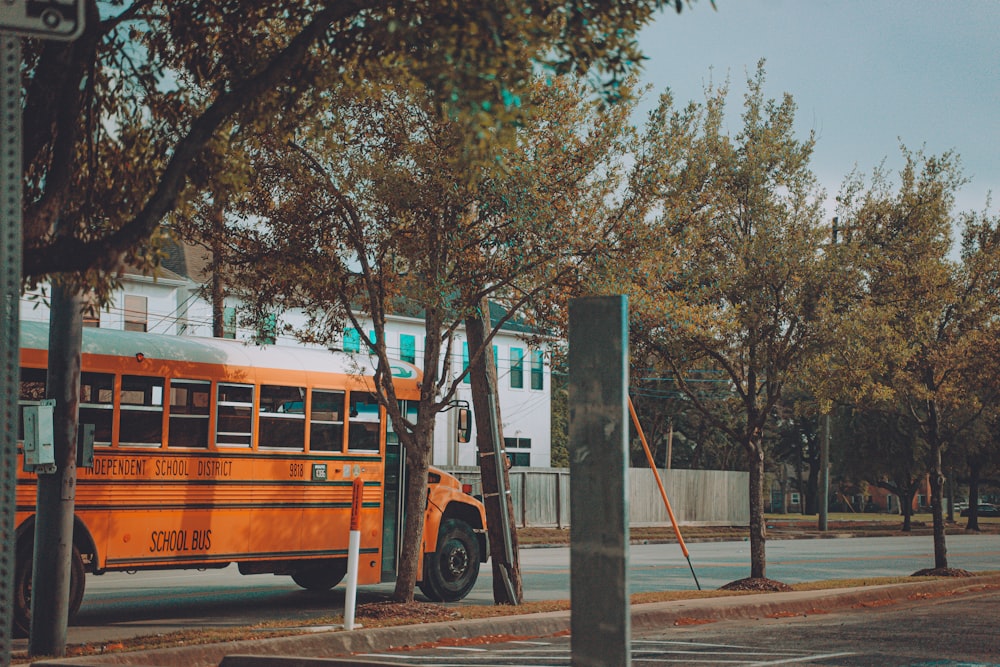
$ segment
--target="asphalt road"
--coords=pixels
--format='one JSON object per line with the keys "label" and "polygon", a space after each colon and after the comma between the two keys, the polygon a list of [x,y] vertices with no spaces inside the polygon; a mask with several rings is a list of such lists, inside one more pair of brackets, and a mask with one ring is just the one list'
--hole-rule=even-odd
{"label": "asphalt road", "polygon": [[[343,613],[344,586],[319,595],[301,590],[287,577],[268,575],[242,576],[232,566],[223,570],[142,572],[135,574],[111,573],[98,577],[88,576],[87,590],[80,613],[68,630],[68,643],[98,642],[190,628],[246,626],[269,619],[302,620]],[[934,564],[930,537],[881,537],[867,538],[770,541],[767,546],[768,577],[789,583],[827,579],[906,575]],[[696,584],[677,544],[632,545],[630,549],[630,585],[633,592],[692,589]],[[569,548],[522,549],[520,555],[524,591],[526,600],[569,599]],[[703,590],[714,588],[749,575],[749,542],[704,542],[689,544],[692,562]],[[948,537],[949,565],[973,571],[997,570],[1000,563],[1000,535],[957,535]],[[461,604],[493,604],[489,564],[484,564],[477,587]],[[359,603],[387,598],[392,589],[391,583],[359,590]]]}
{"label": "asphalt road", "polygon": [[[996,630],[996,620],[1000,614],[1000,591],[993,591],[927,600],[905,601],[899,604],[791,618],[762,618],[666,628],[633,636],[631,647],[632,664],[647,666],[667,665],[730,666],[809,665],[835,667],[977,667],[1000,664],[1000,634]],[[360,660],[376,660],[383,663],[429,667],[488,667],[526,664],[535,667],[558,667],[571,664],[572,636],[485,645],[479,644],[449,646],[407,651],[388,651],[356,656]]]}

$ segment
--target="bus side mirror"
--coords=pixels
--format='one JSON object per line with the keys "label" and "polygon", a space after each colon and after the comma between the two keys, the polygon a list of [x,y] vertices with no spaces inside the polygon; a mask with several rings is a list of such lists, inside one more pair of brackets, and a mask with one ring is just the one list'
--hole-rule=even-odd
{"label": "bus side mirror", "polygon": [[471,436],[471,410],[467,407],[462,407],[458,409],[457,418],[457,439],[459,443],[466,443],[470,442]]}

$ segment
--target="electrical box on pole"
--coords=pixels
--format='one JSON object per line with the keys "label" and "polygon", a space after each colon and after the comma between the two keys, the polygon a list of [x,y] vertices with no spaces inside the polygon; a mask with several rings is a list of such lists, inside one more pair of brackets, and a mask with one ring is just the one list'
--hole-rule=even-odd
{"label": "electrical box on pole", "polygon": [[37,405],[24,406],[23,415],[24,439],[24,450],[23,467],[26,472],[33,472],[41,474],[50,474],[56,472],[54,442],[54,430],[53,413],[56,400],[48,399],[42,401]]}
{"label": "electrical box on pole", "polygon": [[0,5],[0,31],[26,36],[52,40],[72,40],[80,36],[84,27],[84,0],[1,0]]}

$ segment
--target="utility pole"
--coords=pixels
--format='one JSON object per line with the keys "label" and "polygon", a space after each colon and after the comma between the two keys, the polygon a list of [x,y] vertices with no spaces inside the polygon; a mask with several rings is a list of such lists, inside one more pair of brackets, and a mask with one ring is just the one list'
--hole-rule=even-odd
{"label": "utility pole", "polygon": [[[4,619],[0,633],[0,664],[9,664],[13,612],[14,526],[16,480],[20,352],[19,343],[19,299],[21,286],[23,170],[22,161],[21,34],[45,40],[72,41],[84,33],[85,0],[68,0],[55,7],[29,9],[28,2],[9,0],[0,4],[0,149],[0,188],[3,196],[0,205],[0,298],[0,359],[3,378],[0,382],[0,455],[3,467],[0,482],[3,489],[3,508],[0,534],[5,538],[0,553],[0,618]],[[59,622],[59,616],[45,619],[62,625],[63,645],[47,654],[60,656],[65,654],[65,630],[67,619],[65,613]],[[73,424],[74,460],[75,456],[76,421],[74,417]],[[32,598],[34,605],[40,591],[33,587]],[[55,418],[61,414],[57,404]],[[58,455],[58,438],[54,444]],[[34,572],[37,577],[38,569],[36,562]],[[70,531],[73,524],[70,511]]]}
{"label": "utility pole", "polygon": [[31,623],[29,650],[30,655],[65,656],[71,580],[71,563],[73,547],[73,522],[75,510],[77,429],[80,386],[80,362],[82,343],[82,299],[73,287],[53,285],[49,333],[48,372],[46,383],[46,397],[56,401],[53,415],[54,433],[55,473],[38,475],[32,578]]}
{"label": "utility pole", "polygon": [[503,446],[502,425],[497,394],[497,382],[495,360],[488,335],[492,328],[488,300],[484,298],[480,301],[476,314],[466,319],[466,331],[469,347],[470,363],[469,372],[476,423],[477,447],[480,454],[480,466],[493,572],[494,603],[518,605],[523,602],[523,594],[516,535],[513,520],[513,508],[506,455]]}
{"label": "utility pole", "polygon": [[[824,532],[828,530],[829,473],[829,459],[831,410],[824,415],[824,431],[821,439],[820,460],[820,489],[818,525],[818,530]],[[832,223],[832,246],[836,245],[838,241],[838,217],[834,217]]]}

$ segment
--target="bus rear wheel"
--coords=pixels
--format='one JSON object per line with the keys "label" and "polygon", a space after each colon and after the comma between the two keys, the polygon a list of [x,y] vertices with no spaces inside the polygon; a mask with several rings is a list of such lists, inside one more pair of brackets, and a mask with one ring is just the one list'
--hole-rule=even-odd
{"label": "bus rear wheel", "polygon": [[472,528],[464,521],[457,519],[449,519],[441,522],[436,552],[425,554],[424,563],[424,575],[422,581],[418,584],[421,591],[431,600],[437,602],[453,602],[465,598],[476,583],[480,564],[479,544]]}
{"label": "bus rear wheel", "polygon": [[[31,616],[31,600],[33,553],[32,545],[26,544],[17,550],[15,557],[13,613],[13,631],[15,636],[25,637],[29,635]],[[81,606],[85,587],[85,570],[81,554],[75,545],[72,551],[70,564],[69,619],[73,618]]]}
{"label": "bus rear wheel", "polygon": [[346,558],[328,561],[324,561],[314,564],[309,564],[297,569],[291,576],[293,581],[301,587],[307,590],[321,592],[331,589],[342,581],[347,571],[347,563]]}

